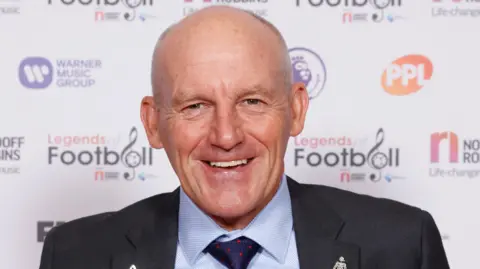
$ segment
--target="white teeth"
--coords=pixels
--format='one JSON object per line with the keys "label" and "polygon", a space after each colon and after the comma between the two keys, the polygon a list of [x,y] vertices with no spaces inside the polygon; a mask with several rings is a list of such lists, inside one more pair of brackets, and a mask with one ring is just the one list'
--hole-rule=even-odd
{"label": "white teeth", "polygon": [[226,162],[209,162],[210,165],[216,167],[232,167],[244,164],[247,164],[247,159],[243,159],[245,160],[238,160]]}

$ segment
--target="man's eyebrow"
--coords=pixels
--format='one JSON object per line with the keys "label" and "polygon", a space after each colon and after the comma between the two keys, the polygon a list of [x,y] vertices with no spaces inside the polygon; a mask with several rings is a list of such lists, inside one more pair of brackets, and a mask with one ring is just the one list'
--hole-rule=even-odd
{"label": "man's eyebrow", "polygon": [[239,94],[241,97],[249,95],[253,95],[258,94],[263,95],[268,97],[272,97],[273,96],[272,91],[265,87],[259,84],[257,84],[246,88],[242,88],[239,93]]}
{"label": "man's eyebrow", "polygon": [[[172,105],[179,105],[191,101],[198,99],[201,100],[205,100],[212,99],[212,92],[208,91],[195,92],[190,88],[186,88],[181,91],[175,91],[172,97]],[[242,98],[251,95],[261,95],[265,96],[269,98],[273,97],[272,91],[265,87],[259,84],[254,85],[236,90],[234,95],[238,98]]]}
{"label": "man's eyebrow", "polygon": [[179,105],[184,103],[195,99],[200,97],[202,95],[198,93],[193,93],[189,90],[184,90],[182,91],[174,91],[174,92],[172,96],[172,105],[175,106]]}

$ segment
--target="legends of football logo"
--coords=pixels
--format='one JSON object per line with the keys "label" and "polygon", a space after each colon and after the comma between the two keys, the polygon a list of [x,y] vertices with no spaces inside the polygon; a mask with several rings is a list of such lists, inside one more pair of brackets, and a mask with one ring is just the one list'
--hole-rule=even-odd
{"label": "legends of football logo", "polygon": [[137,139],[138,133],[136,127],[132,127],[128,136],[128,143],[119,149],[117,145],[111,145],[107,137],[98,135],[94,136],[81,136],[49,135],[48,140],[50,146],[48,148],[48,165],[65,165],[69,166],[73,165],[90,166],[95,166],[94,177],[95,181],[115,180],[122,179],[130,181],[137,179],[144,180],[148,178],[155,178],[155,175],[147,174],[143,171],[139,172],[138,169],[153,166],[153,148],[144,146],[137,146]]}
{"label": "legends of football logo", "polygon": [[297,47],[289,49],[289,53],[291,61],[294,82],[303,82],[307,89],[310,99],[316,98],[323,90],[325,86],[326,80],[326,70],[324,62],[318,54],[311,50],[306,48]]}
{"label": "legends of football logo", "polygon": [[295,5],[298,7],[325,8],[332,8],[338,10],[344,10],[341,14],[341,19],[344,24],[372,22],[377,23],[387,22],[390,23],[400,20],[404,20],[405,18],[396,12],[392,14],[391,9],[397,9],[402,7],[402,0],[295,0]]}
{"label": "legends of football logo", "polygon": [[339,169],[339,178],[341,182],[358,182],[368,180],[372,182],[378,182],[382,181],[391,182],[398,179],[404,179],[404,177],[392,174],[400,165],[400,148],[394,147],[383,147],[385,143],[385,133],[383,128],[379,128],[375,136],[374,141],[361,139],[345,138],[343,137],[334,141],[322,139],[319,141],[313,137],[295,138],[294,161],[294,166],[309,167],[315,168],[320,167]]}
{"label": "legends of football logo", "polygon": [[154,4],[154,0],[48,0],[48,5],[67,6],[78,7],[95,6],[94,16],[90,16],[97,22],[101,22],[128,21],[128,22],[139,21],[143,22],[157,17],[144,11],[155,5]]}

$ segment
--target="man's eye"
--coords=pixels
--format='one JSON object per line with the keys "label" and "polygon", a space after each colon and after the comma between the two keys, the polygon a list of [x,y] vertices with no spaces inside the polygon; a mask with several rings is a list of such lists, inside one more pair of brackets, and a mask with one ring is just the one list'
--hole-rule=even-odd
{"label": "man's eye", "polygon": [[250,105],[255,105],[260,104],[261,101],[258,99],[246,99],[245,102]]}
{"label": "man's eye", "polygon": [[190,109],[195,110],[193,109],[198,109],[202,108],[203,104],[199,103],[195,104],[193,104],[186,107],[186,109]]}

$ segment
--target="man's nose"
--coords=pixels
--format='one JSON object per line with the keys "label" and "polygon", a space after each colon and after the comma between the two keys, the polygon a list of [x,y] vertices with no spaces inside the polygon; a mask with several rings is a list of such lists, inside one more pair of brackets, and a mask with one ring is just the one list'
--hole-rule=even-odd
{"label": "man's nose", "polygon": [[239,118],[237,114],[233,111],[222,110],[224,111],[217,110],[214,119],[212,123],[212,127],[209,138],[211,144],[217,147],[227,151],[232,149],[239,144],[243,142],[244,138],[244,134],[241,127],[241,123]]}

